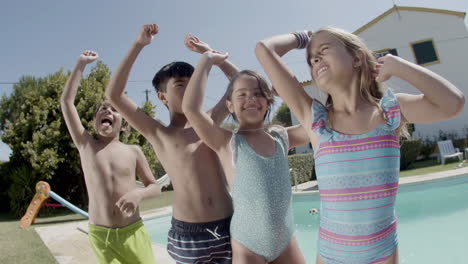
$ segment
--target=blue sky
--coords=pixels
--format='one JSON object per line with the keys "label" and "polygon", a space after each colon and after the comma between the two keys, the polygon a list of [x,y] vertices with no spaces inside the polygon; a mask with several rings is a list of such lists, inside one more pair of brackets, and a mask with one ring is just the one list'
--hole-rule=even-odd
{"label": "blue sky", "polygon": [[[187,0],[149,0],[129,1],[125,0],[75,1],[44,0],[39,1],[17,0],[19,1],[4,1],[0,10],[0,30],[2,37],[0,43],[0,94],[11,94],[12,85],[7,83],[16,82],[22,75],[44,76],[57,71],[62,67],[67,70],[71,70],[80,52],[86,49],[92,49],[98,52],[101,60],[114,71],[136,37],[142,24],[157,23],[160,27],[160,32],[151,45],[144,49],[133,68],[127,88],[128,94],[140,106],[145,100],[145,89],[151,90],[150,99],[156,106],[157,117],[167,123],[169,119],[167,110],[157,100],[150,81],[157,70],[162,66],[174,60],[183,60],[195,65],[200,55],[189,52],[183,45],[183,39],[186,33],[193,33],[216,49],[229,52],[231,61],[243,69],[252,69],[263,73],[253,53],[256,42],[261,39],[273,35],[303,29],[316,29],[324,26],[331,25],[353,31],[375,18],[393,6],[392,0],[325,1],[295,0],[294,5],[278,0],[238,0],[234,1],[206,0],[193,1]],[[468,12],[468,1],[460,0],[450,0],[442,1],[430,0],[396,1],[396,5],[445,9],[464,12]],[[208,108],[221,97],[227,85],[227,81],[219,70],[215,69],[211,74],[204,106]],[[285,60],[290,66],[301,81],[310,79],[302,50],[286,55]],[[0,143],[0,160],[7,160],[11,151],[4,143]]]}

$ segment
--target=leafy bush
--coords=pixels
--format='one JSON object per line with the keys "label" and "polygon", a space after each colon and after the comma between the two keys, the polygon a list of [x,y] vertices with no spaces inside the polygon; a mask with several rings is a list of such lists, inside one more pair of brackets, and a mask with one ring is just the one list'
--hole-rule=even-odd
{"label": "leafy bush", "polygon": [[26,165],[23,165],[19,167],[11,170],[9,177],[12,182],[8,190],[8,195],[10,202],[10,213],[16,217],[20,217],[24,214],[32,199],[35,193],[35,186],[37,179],[33,174],[33,172],[30,167]]}
{"label": "leafy bush", "polygon": [[278,109],[273,118],[272,123],[275,124],[283,126],[292,126],[292,123],[290,110],[288,106],[283,102],[279,108]]}
{"label": "leafy bush", "polygon": [[420,155],[422,155],[424,159],[426,159],[430,157],[430,155],[437,152],[437,142],[435,141],[430,140],[429,138],[425,138],[421,143],[421,146]]}
{"label": "leafy bush", "polygon": [[415,140],[404,140],[401,142],[400,155],[401,153],[400,164],[400,170],[404,170],[409,168],[411,164],[412,164],[417,160],[415,159],[419,156],[421,149],[421,141],[422,140],[419,139]]}
{"label": "leafy bush", "polygon": [[0,167],[0,201],[2,201],[0,204],[0,212],[8,212],[9,210],[9,205],[8,200],[9,202],[8,195],[8,189],[10,185],[9,174],[10,176],[10,162],[1,162]]}
{"label": "leafy bush", "polygon": [[453,144],[455,148],[460,148],[458,149],[462,152],[464,152],[465,147],[466,148],[468,148],[468,138],[464,138],[466,139],[457,139],[453,140]]}
{"label": "leafy bush", "polygon": [[314,164],[313,153],[307,154],[297,154],[288,156],[289,166],[293,170],[290,175],[291,175],[291,182],[294,186],[294,173],[297,177],[297,184],[299,184],[313,180],[315,180],[315,176],[313,172],[314,168]]}

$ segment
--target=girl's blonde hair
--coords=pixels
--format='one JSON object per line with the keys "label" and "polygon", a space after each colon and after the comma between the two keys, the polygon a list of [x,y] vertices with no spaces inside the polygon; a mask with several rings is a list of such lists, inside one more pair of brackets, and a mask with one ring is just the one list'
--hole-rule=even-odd
{"label": "girl's blonde hair", "polygon": [[[361,58],[361,65],[357,68],[359,76],[358,80],[359,84],[359,91],[362,98],[367,102],[380,108],[379,102],[383,95],[383,86],[375,80],[374,72],[378,63],[372,52],[360,37],[347,31],[333,27],[325,27],[311,34],[312,39],[317,33],[325,32],[335,37],[344,46],[351,56]],[[312,56],[310,48],[311,41],[309,41],[306,48],[307,62],[311,67],[311,60]],[[333,106],[333,102],[332,97],[328,94],[325,105],[328,109]],[[402,137],[409,137],[409,134],[405,125],[399,132]]]}

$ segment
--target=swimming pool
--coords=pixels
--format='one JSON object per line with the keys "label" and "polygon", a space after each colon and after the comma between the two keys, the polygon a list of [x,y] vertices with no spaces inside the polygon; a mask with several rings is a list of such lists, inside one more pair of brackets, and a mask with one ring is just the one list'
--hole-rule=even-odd
{"label": "swimming pool", "polygon": [[[398,219],[398,227],[400,262],[413,264],[428,263],[439,263],[462,264],[468,263],[468,175],[447,179],[408,185],[400,185],[396,208]],[[319,221],[319,215],[309,215],[309,208],[320,208],[318,194],[300,194],[293,197],[293,207],[299,245],[308,263],[315,263],[317,233]],[[170,223],[171,215],[144,220],[152,241],[165,245]]]}

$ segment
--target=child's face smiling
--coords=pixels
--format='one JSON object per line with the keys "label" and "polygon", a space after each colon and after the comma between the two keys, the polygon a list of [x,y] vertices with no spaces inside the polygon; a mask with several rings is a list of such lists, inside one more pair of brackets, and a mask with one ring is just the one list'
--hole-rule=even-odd
{"label": "child's face smiling", "polygon": [[256,78],[248,75],[243,75],[238,78],[235,82],[233,86],[233,90],[231,98],[231,101],[228,101],[228,107],[231,113],[235,113],[237,119],[240,125],[243,125],[244,123],[249,124],[263,123],[263,121],[265,114],[268,109],[267,100],[262,93],[258,85],[258,82]]}

